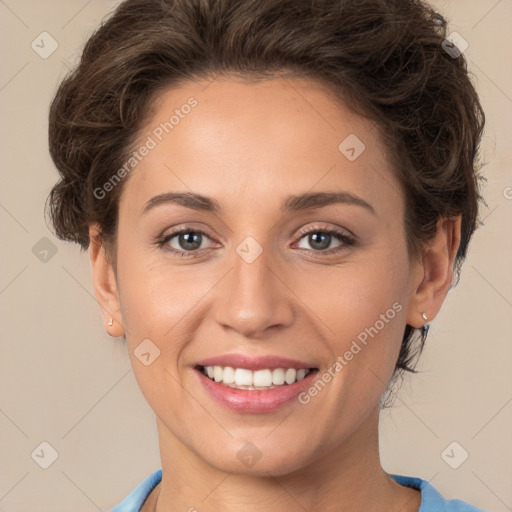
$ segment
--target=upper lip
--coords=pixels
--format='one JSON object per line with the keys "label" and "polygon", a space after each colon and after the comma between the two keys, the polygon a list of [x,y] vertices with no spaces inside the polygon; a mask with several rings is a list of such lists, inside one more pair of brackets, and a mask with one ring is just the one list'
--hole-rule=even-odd
{"label": "upper lip", "polygon": [[270,355],[255,357],[239,354],[227,354],[213,357],[199,361],[195,366],[218,366],[225,367],[242,368],[254,371],[264,369],[288,368],[301,369],[317,368],[312,364],[306,363],[301,361],[274,355]]}

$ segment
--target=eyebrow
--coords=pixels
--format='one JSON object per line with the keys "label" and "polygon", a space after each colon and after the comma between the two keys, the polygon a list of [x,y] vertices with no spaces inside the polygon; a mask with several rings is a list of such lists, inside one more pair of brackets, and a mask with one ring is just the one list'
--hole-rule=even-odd
{"label": "eyebrow", "polygon": [[[282,213],[319,208],[333,204],[345,204],[363,207],[374,215],[376,215],[375,209],[367,202],[361,198],[349,192],[343,191],[334,193],[328,192],[308,193],[289,196],[282,206]],[[145,214],[152,209],[160,205],[171,203],[195,210],[216,213],[222,210],[221,205],[214,199],[200,194],[188,192],[184,193],[171,192],[157,195],[148,200],[143,209],[141,215]]]}

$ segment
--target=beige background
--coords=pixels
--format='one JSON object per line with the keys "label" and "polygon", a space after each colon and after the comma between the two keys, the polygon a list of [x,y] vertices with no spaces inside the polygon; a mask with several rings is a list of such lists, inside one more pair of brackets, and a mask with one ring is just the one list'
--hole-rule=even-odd
{"label": "beige background", "polygon": [[[47,109],[57,84],[74,61],[86,37],[115,3],[106,1],[0,1],[1,67],[0,85],[1,127],[1,165],[0,220],[2,229],[0,289],[1,327],[0,510],[8,512],[81,512],[108,511],[141,480],[160,466],[154,415],[137,388],[123,344],[105,333],[100,309],[93,296],[88,255],[75,246],[55,240],[42,215],[45,199],[57,176],[47,152]],[[383,466],[389,472],[422,477],[430,481],[447,498],[460,498],[488,511],[512,511],[512,353],[511,332],[512,302],[511,241],[512,193],[510,122],[512,111],[512,2],[508,0],[448,0],[434,2],[451,19],[450,30],[459,32],[470,44],[465,53],[488,118],[483,148],[488,182],[485,192],[488,208],[481,214],[484,222],[476,234],[458,286],[450,292],[443,309],[434,322],[419,367],[421,373],[405,380],[395,408],[382,413],[381,444]],[[45,30],[59,43],[56,51],[44,60],[31,47],[31,42]],[[455,440],[470,456],[458,469],[452,469],[440,455]],[[49,469],[42,469],[31,456],[45,440],[59,455]],[[43,262],[33,253],[40,253],[43,236],[49,238],[57,250]],[[461,448],[454,449],[455,457],[460,457]]]}

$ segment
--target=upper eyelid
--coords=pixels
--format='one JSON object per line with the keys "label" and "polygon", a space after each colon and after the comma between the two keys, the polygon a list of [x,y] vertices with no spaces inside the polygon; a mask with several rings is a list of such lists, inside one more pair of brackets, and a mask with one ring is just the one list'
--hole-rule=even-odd
{"label": "upper eyelid", "polygon": [[298,236],[303,236],[308,233],[317,231],[320,232],[333,232],[339,234],[346,234],[347,237],[356,238],[358,237],[352,231],[345,227],[339,227],[341,226],[336,227],[322,226],[312,226],[299,230]]}
{"label": "upper eyelid", "polygon": [[[357,237],[352,231],[345,227],[331,227],[324,225],[314,225],[299,230],[295,236],[304,236],[305,233],[313,231],[319,231],[336,232],[343,231],[347,232],[347,236],[351,236],[355,238]],[[194,226],[182,225],[184,226],[179,226],[174,230],[166,234],[165,232],[159,237],[161,238],[172,237],[184,232],[191,232],[200,233],[205,235],[210,238],[212,238],[206,229],[193,227]]]}

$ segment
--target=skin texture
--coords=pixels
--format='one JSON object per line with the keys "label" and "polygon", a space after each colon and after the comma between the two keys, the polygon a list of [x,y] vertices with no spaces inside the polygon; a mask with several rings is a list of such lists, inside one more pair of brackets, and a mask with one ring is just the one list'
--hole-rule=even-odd
{"label": "skin texture", "polygon": [[[352,113],[318,84],[301,79],[277,79],[253,83],[226,78],[186,84],[160,94],[152,119],[140,133],[141,142],[192,95],[199,102],[130,173],[120,200],[117,275],[106,258],[95,225],[90,226],[90,254],[95,292],[106,318],[115,318],[108,334],[126,338],[134,374],[157,419],[163,477],[143,508],[164,512],[190,509],[214,511],[313,510],[418,511],[421,492],[396,484],[381,468],[378,449],[379,400],[392,375],[406,323],[421,328],[423,312],[434,319],[451,285],[453,260],[460,241],[460,218],[438,221],[438,235],[421,262],[409,259],[403,222],[405,202],[374,124]],[[362,331],[374,324],[396,302],[403,307],[308,405],[294,401],[269,414],[238,414],[213,401],[200,384],[194,365],[204,358],[233,352],[253,356],[272,354],[306,361],[324,373]],[[290,194],[349,191],[371,204],[376,214],[354,204],[339,204],[283,214],[280,206]],[[195,211],[176,204],[160,205],[141,216],[145,203],[154,195],[169,192],[197,192],[219,201],[223,211],[216,213]],[[183,225],[205,232],[197,257],[174,255],[157,246],[154,239]],[[301,230],[307,226],[319,231],[336,228],[356,236],[356,244],[345,245],[333,237],[326,250],[344,249],[336,254],[324,255]],[[349,134],[356,134],[367,148],[355,161],[349,161],[337,148]],[[264,252],[249,265],[235,250],[249,235],[256,240]],[[150,366],[142,365],[133,352],[148,337],[161,352]],[[240,461],[236,453],[250,441],[261,451],[261,459],[250,468]],[[166,246],[186,253],[177,235]]]}

